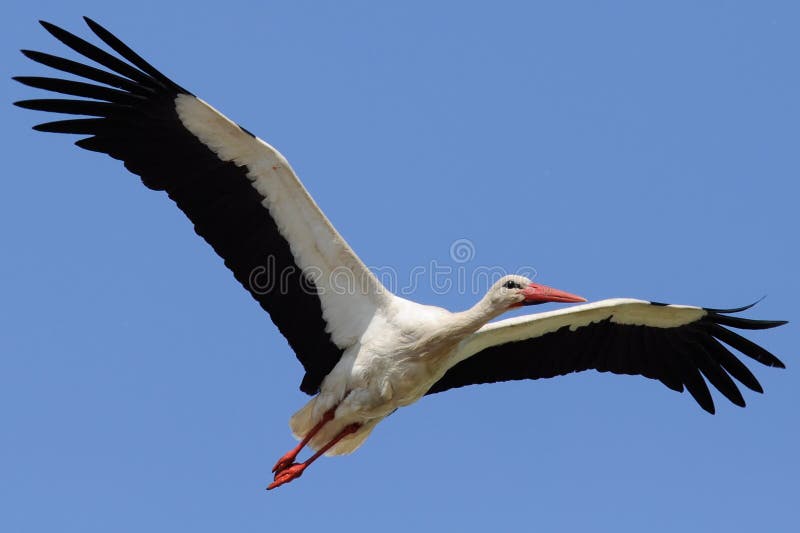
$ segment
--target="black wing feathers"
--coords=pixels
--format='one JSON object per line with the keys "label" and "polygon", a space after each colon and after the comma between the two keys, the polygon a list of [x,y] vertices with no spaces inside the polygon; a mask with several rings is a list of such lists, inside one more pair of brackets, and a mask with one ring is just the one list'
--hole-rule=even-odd
{"label": "black wing feathers", "polygon": [[[48,77],[25,76],[14,79],[28,86],[78,98],[24,100],[15,104],[23,108],[92,118],[63,119],[34,126],[39,131],[89,135],[75,142],[80,148],[105,153],[123,162],[126,168],[139,176],[148,188],[165,191],[194,224],[196,232],[204,238],[224,260],[236,278],[271,316],[273,321],[287,339],[307,371],[300,389],[310,394],[316,393],[322,380],[339,360],[342,350],[331,342],[313,285],[296,265],[288,244],[263,204],[264,199],[247,176],[247,170],[222,160],[183,127],[175,108],[175,97],[189,92],[173,82],[97,23],[85,19],[91,30],[107,45],[129,63],[50,23],[41,22],[42,26],[65,45],[108,70],[98,68],[40,52],[24,50],[23,54],[34,61],[84,80],[77,81]],[[258,291],[249,277],[264,266],[282,275],[281,283]]]}
{"label": "black wing feathers", "polygon": [[136,105],[142,103],[145,99],[145,97],[119,90],[87,83],[56,78],[40,77],[19,76],[12,78],[19,82],[32,87],[59,93],[89,98],[126,105]]}
{"label": "black wing feathers", "polygon": [[45,21],[40,21],[41,25],[52,35],[67,46],[82,55],[115,72],[120,75],[146,86],[158,85],[174,94],[181,92],[188,93],[188,92],[171,83],[167,85],[161,84],[158,80],[139,70],[92,44],[56,26]]}
{"label": "black wing feathers", "polygon": [[105,117],[138,114],[134,108],[108,102],[104,102],[64,99],[34,99],[15,102],[17,106],[33,110],[47,111],[55,113],[78,115],[84,115],[101,117]]}
{"label": "black wing feathers", "polygon": [[190,94],[186,90],[179,86],[155,68],[121,41],[107,30],[89,18],[83,17],[87,24],[93,32],[115,51],[134,65],[159,82],[165,87],[179,93]]}
{"label": "black wing feathers", "polygon": [[538,337],[489,347],[454,366],[430,389],[429,394],[467,385],[513,380],[547,378],[590,369],[621,374],[636,374],[658,380],[671,389],[681,392],[686,388],[705,411],[714,413],[714,404],[706,381],[711,384],[733,403],[743,407],[745,402],[734,380],[757,392],[763,392],[761,385],[747,367],[722,343],[767,366],[784,367],[781,361],[762,347],[723,326],[747,329],[765,329],[783,325],[785,321],[762,321],[730,316],[729,313],[745,310],[749,307],[727,310],[707,309],[707,315],[695,322],[681,327],[663,328],[615,323],[608,319],[571,330],[568,326]]}
{"label": "black wing feathers", "polygon": [[20,51],[27,57],[32,60],[55,69],[111,86],[119,88],[134,94],[139,94],[147,96],[154,94],[153,89],[130,80],[87,65],[41,52],[26,50]]}

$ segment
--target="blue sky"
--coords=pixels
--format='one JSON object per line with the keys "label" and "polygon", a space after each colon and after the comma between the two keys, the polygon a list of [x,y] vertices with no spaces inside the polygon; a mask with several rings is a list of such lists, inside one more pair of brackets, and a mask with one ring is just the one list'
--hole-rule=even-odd
{"label": "blue sky", "polygon": [[[796,527],[800,440],[797,311],[800,84],[800,9],[795,2],[455,2],[145,2],[12,2],[3,9],[0,56],[4,71],[4,192],[0,198],[0,234],[5,252],[0,263],[0,383],[2,531],[144,531],[423,530],[658,531],[791,531]],[[387,419],[354,456],[321,460],[299,480],[274,492],[264,493],[273,461],[293,444],[286,421],[307,399],[298,389],[302,369],[275,328],[166,197],[147,190],[116,161],[72,147],[70,139],[29,130],[44,117],[8,105],[35,92],[10,82],[9,76],[45,73],[16,51],[25,47],[60,54],[66,50],[35,23],[41,17],[87,37],[81,14],[104,24],[168,75],[283,151],[329,217],[368,265],[395,269],[401,279],[430,262],[454,268],[534,268],[539,281],[594,299],[623,296],[716,307],[739,306],[768,295],[748,316],[794,321],[787,327],[751,335],[788,363],[786,372],[749,364],[767,391],[763,396],[746,391],[744,411],[715,396],[719,414],[708,416],[692,400],[646,379],[588,373],[546,381],[472,387],[427,398]],[[453,309],[466,308],[478,297],[468,291],[439,291],[421,282],[410,297]],[[449,248],[457,239],[469,239],[476,255],[466,263],[453,262]]]}

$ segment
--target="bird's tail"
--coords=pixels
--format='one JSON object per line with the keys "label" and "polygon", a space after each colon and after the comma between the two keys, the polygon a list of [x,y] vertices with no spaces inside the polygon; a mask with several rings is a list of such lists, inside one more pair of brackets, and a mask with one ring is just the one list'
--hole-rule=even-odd
{"label": "bird's tail", "polygon": [[[342,439],[334,446],[325,453],[326,456],[345,455],[353,452],[362,445],[380,419],[375,419],[363,423],[361,427],[355,432]],[[295,438],[300,441],[319,421],[313,416],[316,396],[290,418],[289,426]],[[310,440],[309,447],[316,451],[332,440],[340,431],[354,420],[333,418]]]}
{"label": "bird's tail", "polygon": [[314,427],[315,423],[312,417],[315,404],[316,404],[317,397],[316,396],[290,418],[289,425],[294,437],[298,440],[300,440]]}

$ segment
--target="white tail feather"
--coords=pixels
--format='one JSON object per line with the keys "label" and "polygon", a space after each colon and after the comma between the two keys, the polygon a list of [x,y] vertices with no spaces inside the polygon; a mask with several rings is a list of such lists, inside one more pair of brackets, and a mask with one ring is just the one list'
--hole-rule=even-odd
{"label": "white tail feather", "polygon": [[315,423],[312,416],[314,407],[316,403],[317,397],[316,396],[290,418],[289,425],[294,437],[298,440],[300,440],[314,427]]}
{"label": "white tail feather", "polygon": [[365,423],[354,433],[344,438],[324,454],[327,456],[332,456],[350,454],[360,447],[371,433],[374,428],[381,419],[375,419]]}
{"label": "white tail feather", "polygon": [[[342,439],[338,443],[325,453],[326,456],[342,455],[351,453],[361,446],[374,428],[381,419],[377,418],[363,423],[361,427],[354,433]],[[301,440],[319,422],[313,417],[314,408],[317,398],[316,396],[290,418],[289,426],[296,440]],[[344,428],[354,420],[335,418],[322,427],[307,445],[316,452],[331,440]]]}

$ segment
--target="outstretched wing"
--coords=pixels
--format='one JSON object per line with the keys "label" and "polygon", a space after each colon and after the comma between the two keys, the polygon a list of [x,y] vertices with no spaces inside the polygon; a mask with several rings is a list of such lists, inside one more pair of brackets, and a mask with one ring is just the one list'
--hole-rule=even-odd
{"label": "outstretched wing", "polygon": [[754,391],[763,392],[757,379],[726,345],[765,365],[783,368],[784,364],[765,349],[725,327],[741,329],[765,329],[783,325],[785,321],[760,321],[731,316],[752,306],[723,310],[663,304],[631,299],[612,299],[550,312],[509,319],[486,325],[463,342],[453,364],[440,380],[433,385],[428,394],[468,385],[513,380],[547,378],[592,369],[620,374],[640,375],[657,380],[679,393],[686,388],[704,410],[714,414],[714,404],[704,378],[735,404],[743,407],[745,402],[732,377]]}
{"label": "outstretched wing", "polygon": [[46,77],[16,77],[17,81],[36,88],[77,97],[27,100],[15,103],[20,107],[83,117],[38,124],[34,130],[85,135],[75,143],[82,148],[107,154],[119,160],[151,189],[165,191],[194,224],[195,231],[214,248],[234,275],[268,313],[307,370],[300,389],[313,395],[346,348],[357,341],[376,309],[385,303],[385,291],[322,213],[281,154],[163,75],[103,27],[86,17],[90,29],[118,55],[111,54],[54,25],[42,21],[44,28],[68,47],[103,67],[99,68],[41,52],[22,50],[27,57],[46,66],[77,76],[81,81]]}

